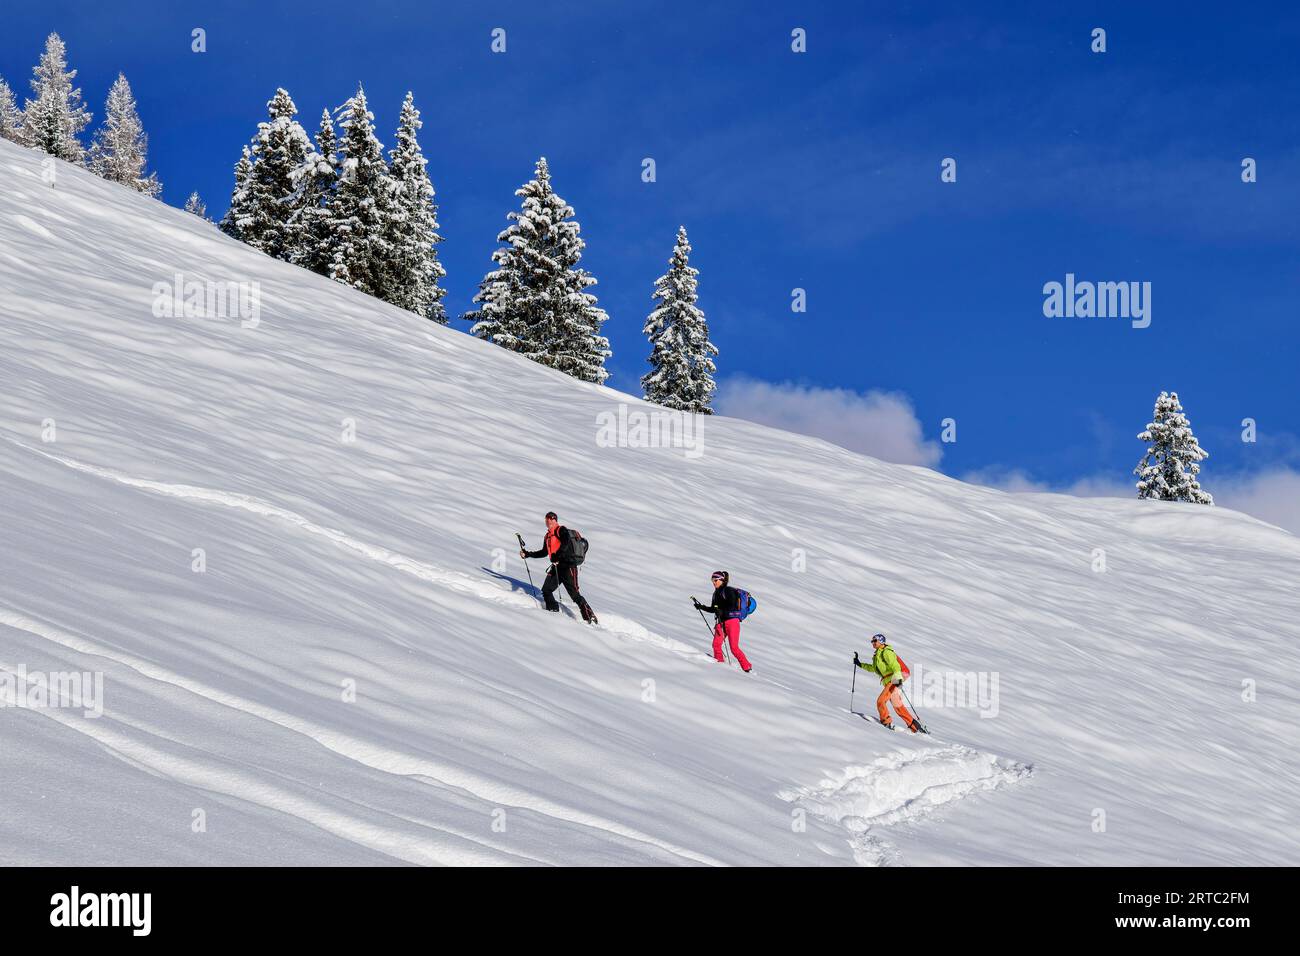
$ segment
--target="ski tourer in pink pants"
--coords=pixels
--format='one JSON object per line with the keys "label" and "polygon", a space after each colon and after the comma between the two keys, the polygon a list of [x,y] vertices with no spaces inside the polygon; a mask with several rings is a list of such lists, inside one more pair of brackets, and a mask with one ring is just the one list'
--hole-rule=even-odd
{"label": "ski tourer in pink pants", "polygon": [[716,660],[720,662],[725,660],[722,649],[724,638],[728,641],[731,653],[743,670],[748,673],[751,669],[751,665],[739,645],[740,623],[738,619],[733,618],[719,621],[715,624],[713,646],[713,653]]}
{"label": "ski tourer in pink pants", "polygon": [[740,620],[739,593],[729,586],[729,572],[716,570],[710,578],[714,589],[711,604],[705,605],[695,602],[695,607],[700,611],[714,613],[716,622],[714,630],[713,651],[715,659],[720,662],[725,660],[722,649],[724,640],[728,641],[732,655],[747,674],[753,668],[739,646]]}

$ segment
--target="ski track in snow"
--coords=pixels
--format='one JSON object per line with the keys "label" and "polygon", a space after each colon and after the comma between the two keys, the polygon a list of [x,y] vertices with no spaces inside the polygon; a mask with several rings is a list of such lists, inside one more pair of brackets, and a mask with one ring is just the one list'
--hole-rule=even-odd
{"label": "ski track in snow", "polygon": [[848,766],[837,776],[823,780],[818,785],[782,791],[779,796],[806,809],[809,813],[840,825],[849,831],[856,861],[869,867],[899,863],[896,852],[877,830],[918,819],[971,794],[995,790],[1026,779],[1034,773],[1031,766],[958,745],[931,750],[891,753],[864,766]]}
{"label": "ski track in snow", "polygon": [[320,525],[297,513],[249,495],[190,485],[177,484],[137,478],[49,453],[5,436],[6,440],[17,446],[77,471],[146,491],[187,500],[239,509],[285,522],[305,532],[323,537],[340,547],[354,552],[430,583],[499,603],[526,606],[534,603],[532,599],[508,593],[463,573],[450,571],[359,540],[341,531]]}
{"label": "ski track in snow", "polygon": [[[216,689],[136,657],[109,649],[6,608],[0,608],[0,624],[24,631],[74,651],[111,660],[151,680],[165,682],[213,702],[262,719],[305,736],[338,755],[384,773],[429,779],[441,786],[463,790],[490,805],[525,809],[568,823],[597,829],[627,840],[650,845],[688,862],[709,865],[723,865],[720,860],[665,842],[614,821],[542,798],[500,779],[491,779],[426,757],[409,754],[370,742],[251,700]],[[263,781],[250,779],[226,766],[214,767],[157,751],[96,721],[71,721],[55,709],[42,711],[73,729],[92,736],[104,746],[164,776],[174,777],[194,786],[244,797],[267,787]],[[374,828],[358,828],[352,819],[330,814],[318,804],[298,800],[281,793],[277,799],[267,799],[267,806],[290,810],[321,827],[378,850],[420,863],[459,863],[467,861],[438,856],[436,845],[412,855]],[[15,670],[0,663],[0,669]]]}
{"label": "ski track in snow", "polygon": [[[480,580],[462,572],[451,571],[360,540],[344,532],[318,524],[295,512],[249,495],[190,485],[163,482],[138,478],[43,451],[7,436],[0,436],[15,446],[58,463],[73,470],[142,490],[201,503],[234,508],[282,521],[307,533],[323,537],[340,547],[430,583],[499,604],[529,608],[536,606],[536,598],[502,590],[499,586]],[[635,640],[653,644],[688,657],[706,656],[690,645],[655,633],[636,622],[614,615],[606,615],[606,620],[596,627]]]}
{"label": "ski track in snow", "polygon": [[[331,834],[408,863],[430,865],[489,865],[498,863],[512,851],[482,847],[482,841],[469,834],[422,823],[428,832],[416,840],[403,829],[378,825],[345,813],[284,786],[278,786],[266,777],[250,773],[225,760],[203,759],[202,752],[180,753],[177,744],[168,749],[143,741],[137,733],[123,732],[107,715],[95,721],[81,720],[55,707],[33,711],[56,721],[69,730],[84,735],[121,760],[155,776],[174,780],[194,788],[222,794],[272,810],[293,815]],[[88,650],[88,642],[72,641],[52,629],[9,611],[0,611],[0,623],[68,647],[108,657],[105,652]],[[190,682],[173,680],[140,670],[142,676],[175,684],[215,701],[218,697],[198,689]],[[219,702],[249,712],[235,701],[223,698]],[[16,668],[0,661],[0,671],[18,672]],[[329,748],[330,744],[309,733],[317,742]],[[133,665],[118,658],[109,658],[129,666]]]}

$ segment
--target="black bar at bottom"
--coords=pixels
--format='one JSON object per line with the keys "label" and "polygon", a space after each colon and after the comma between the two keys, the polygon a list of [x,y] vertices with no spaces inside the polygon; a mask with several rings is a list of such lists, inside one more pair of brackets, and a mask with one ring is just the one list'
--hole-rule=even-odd
{"label": "black bar at bottom", "polygon": [[476,941],[493,948],[505,940],[602,943],[614,947],[638,940],[673,947],[708,940],[773,943],[777,931],[810,946],[841,938],[868,945],[999,944],[1037,933],[1057,942],[1099,939],[1235,945],[1257,930],[1279,932],[1294,929],[1294,920],[1281,915],[1296,874],[1288,869],[847,869],[337,869],[269,868],[117,869],[0,869],[0,906],[6,943],[37,937],[50,942],[76,934],[76,942],[122,942],[273,943],[335,945],[405,937],[462,950]]}

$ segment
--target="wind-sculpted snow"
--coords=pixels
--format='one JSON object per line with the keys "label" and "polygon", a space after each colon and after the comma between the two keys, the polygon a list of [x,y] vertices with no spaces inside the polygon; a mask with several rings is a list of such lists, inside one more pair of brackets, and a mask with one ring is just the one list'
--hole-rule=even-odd
{"label": "wind-sculpted snow", "polygon": [[780,793],[781,797],[818,816],[836,822],[852,834],[856,857],[863,864],[880,865],[896,859],[892,846],[881,834],[882,828],[917,819],[970,794],[997,789],[1029,777],[1033,768],[958,745],[905,753],[890,753],[865,766],[852,766],[813,787],[796,788]]}
{"label": "wind-sculpted snow", "polygon": [[[598,440],[601,424],[650,407],[611,389],[582,383],[249,250],[198,219],[56,162],[52,184],[40,154],[0,142],[0,530],[0,689],[78,674],[102,680],[101,714],[40,695],[0,709],[0,863],[663,864],[1300,863],[1300,765],[1290,738],[1300,719],[1300,545],[1294,537],[1231,511],[1148,502],[1006,495],[737,420],[708,417],[690,449]],[[850,712],[851,654],[883,630],[915,672],[908,689],[934,737],[889,733]],[[536,547],[549,509],[592,541],[580,578],[602,624],[540,611],[541,562],[521,563],[514,532]],[[712,662],[706,625],[689,603],[721,566],[760,600],[741,637],[755,673]],[[175,316],[162,307],[179,283],[235,283],[257,314]],[[858,672],[852,711],[872,713],[877,686]]]}

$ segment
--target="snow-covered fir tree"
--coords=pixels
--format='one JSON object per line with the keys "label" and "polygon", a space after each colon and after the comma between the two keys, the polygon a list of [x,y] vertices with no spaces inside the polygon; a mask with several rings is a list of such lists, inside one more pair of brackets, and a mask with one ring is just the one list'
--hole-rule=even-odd
{"label": "snow-covered fir tree", "polygon": [[90,151],[89,166],[97,175],[156,198],[161,189],[155,173],[144,173],[147,160],[147,137],[143,130],[131,89],[124,75],[120,72],[108,95],[104,121],[96,135]]}
{"label": "snow-covered fir tree", "polygon": [[389,155],[389,171],[395,188],[393,208],[389,223],[389,242],[391,252],[385,284],[385,297],[388,302],[443,324],[447,321],[442,300],[446,291],[437,284],[446,274],[437,256],[437,245],[440,241],[433,187],[426,171],[427,162],[416,137],[422,125],[419,112],[414,105],[412,93],[408,92],[402,106],[396,136],[396,144]]}
{"label": "snow-covered fir tree", "polygon": [[192,191],[184,206],[184,211],[194,215],[206,221],[210,222],[207,216],[206,205],[201,198],[197,191]]}
{"label": "snow-covered fir tree", "polygon": [[288,222],[293,212],[296,189],[295,174],[303,165],[311,151],[311,142],[305,130],[295,119],[297,108],[287,91],[280,88],[268,103],[268,120],[259,124],[257,134],[250,147],[251,166],[246,183],[246,211],[240,221],[240,238],[249,245],[277,258],[288,258],[291,239]]}
{"label": "snow-covered fir tree", "polygon": [[492,254],[498,268],[486,275],[474,300],[481,306],[463,317],[474,322],[471,333],[581,380],[600,383],[609,377],[603,363],[611,355],[608,340],[598,333],[607,316],[596,304],[596,297],[585,291],[597,281],[578,266],[585,246],[572,208],[554,192],[544,156],[536,164],[535,178],[515,192],[522,200],[520,211],[507,214],[512,223],[497,238],[505,245]]}
{"label": "snow-covered fir tree", "polygon": [[16,102],[15,94],[4,79],[0,77],[0,139],[6,140],[21,144],[24,140],[22,129],[22,113]]}
{"label": "snow-covered fir tree", "polygon": [[77,164],[83,164],[85,151],[79,136],[92,117],[82,103],[80,89],[71,85],[77,71],[67,69],[65,44],[55,32],[47,37],[44,51],[35,69],[31,84],[35,97],[27,100],[24,108],[22,126],[25,143],[43,150],[52,156]]}
{"label": "snow-covered fir tree", "polygon": [[383,154],[383,147],[374,134],[373,115],[368,109],[364,90],[359,87],[357,93],[339,108],[341,166],[339,178],[327,217],[332,253],[329,275],[337,281],[380,298],[384,297],[387,261],[392,253],[388,238],[393,207],[393,185]]}
{"label": "snow-covered fir tree", "polygon": [[1152,421],[1137,437],[1148,444],[1147,451],[1133,472],[1139,476],[1137,487],[1139,497],[1213,505],[1213,496],[1201,489],[1197,476],[1200,470],[1200,462],[1209,457],[1196,439],[1176,393],[1162,391],[1156,401]]}
{"label": "snow-covered fir tree", "polygon": [[234,178],[235,182],[229,207],[219,226],[222,231],[233,238],[243,240],[243,225],[251,221],[252,204],[250,198],[249,186],[252,170],[251,150],[246,145],[242,150],[241,157],[234,168]]}
{"label": "snow-covered fir tree", "polygon": [[328,110],[324,110],[315,139],[316,147],[295,175],[297,188],[289,224],[291,235],[289,261],[323,275],[328,275],[333,260],[330,236],[329,209],[337,182],[339,171],[336,136],[332,119]]}
{"label": "snow-covered fir tree", "polygon": [[653,297],[660,305],[648,316],[643,330],[652,346],[648,361],[653,370],[641,378],[646,399],[669,408],[695,413],[712,414],[711,401],[716,388],[713,376],[717,369],[712,357],[719,352],[709,340],[708,326],[703,312],[696,306],[698,270],[689,265],[691,248],[683,225],[678,231],[668,271],[656,281]]}

